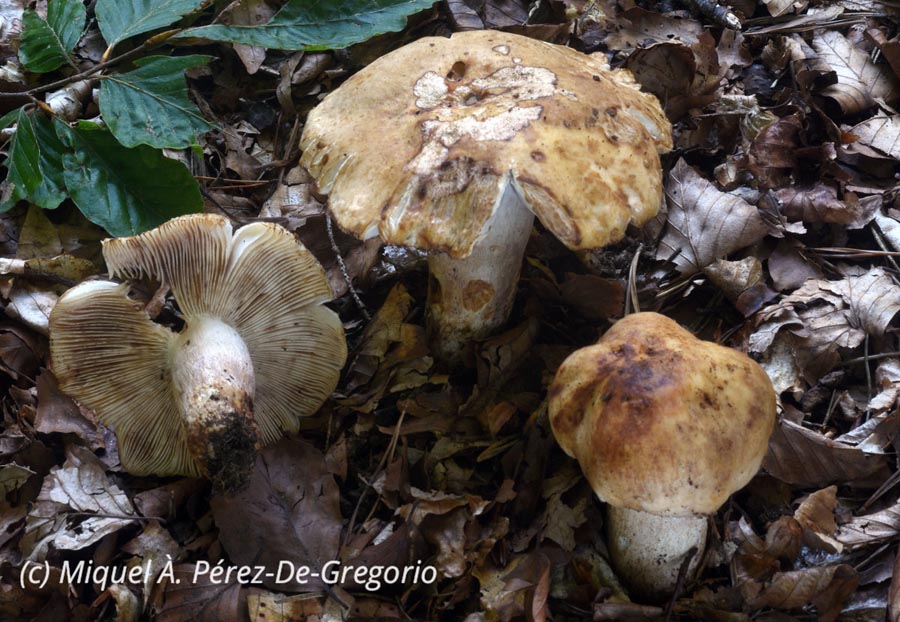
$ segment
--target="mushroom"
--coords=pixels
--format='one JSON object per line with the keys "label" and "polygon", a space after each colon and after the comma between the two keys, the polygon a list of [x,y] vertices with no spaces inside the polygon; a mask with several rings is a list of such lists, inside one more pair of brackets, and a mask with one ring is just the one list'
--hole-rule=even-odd
{"label": "mushroom", "polygon": [[519,271],[535,213],[544,226],[571,249],[594,249],[622,239],[629,223],[642,224],[657,214],[663,193],[658,151],[671,149],[671,128],[654,96],[642,93],[627,70],[610,70],[603,54],[586,55],[569,48],[499,31],[467,31],[448,38],[426,37],[385,55],[352,76],[310,112],[300,142],[303,164],[315,179],[341,229],[365,240],[379,235],[384,242],[430,251],[427,320],[432,347],[443,360],[458,362],[469,339],[484,337],[507,320],[514,300]]}
{"label": "mushroom", "polygon": [[220,490],[238,488],[253,467],[256,449],[298,430],[298,418],[314,413],[335,387],[347,353],[342,326],[336,314],[322,304],[333,297],[325,275],[315,258],[282,227],[268,223],[253,223],[233,232],[229,220],[219,216],[204,214],[179,217],[138,236],[103,241],[103,252],[111,276],[132,279],[147,277],[170,286],[186,325],[177,333],[152,321],[139,303],[128,297],[128,285],[105,280],[88,281],[65,292],[50,314],[51,364],[63,390],[94,411],[101,422],[114,428],[123,467],[133,474],[208,476]]}
{"label": "mushroom", "polygon": [[775,421],[776,397],[769,378],[759,365],[739,351],[697,339],[673,320],[655,313],[636,313],[616,322],[595,345],[577,350],[563,362],[549,388],[549,415],[553,433],[562,449],[577,460],[597,496],[608,504],[608,545],[612,562],[634,593],[656,600],[674,592],[680,568],[693,549],[695,554],[686,574],[693,577],[705,545],[708,515],[714,514],[730,495],[747,484],[760,468]]}

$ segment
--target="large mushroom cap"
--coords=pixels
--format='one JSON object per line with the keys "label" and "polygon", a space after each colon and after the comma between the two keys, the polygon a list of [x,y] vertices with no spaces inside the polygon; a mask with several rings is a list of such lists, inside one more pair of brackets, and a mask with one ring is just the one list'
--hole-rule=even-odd
{"label": "large mushroom cap", "polygon": [[[224,379],[248,372],[252,377],[246,381],[250,423],[260,445],[265,445],[298,428],[298,418],[315,412],[335,387],[347,353],[341,322],[335,313],[321,305],[332,297],[324,272],[313,256],[284,229],[270,223],[254,223],[233,232],[228,219],[212,215],[193,215],[173,219],[156,229],[137,236],[104,241],[103,250],[111,275],[127,278],[146,276],[169,285],[185,318],[185,329],[180,335],[152,322],[141,306],[127,296],[127,286],[107,281],[90,281],[70,289],[59,300],[50,316],[52,366],[62,389],[95,411],[100,421],[115,428],[123,467],[134,474],[203,475],[206,469],[190,446],[191,414],[184,412],[185,397],[176,388],[178,378],[217,371],[210,358],[228,357]],[[203,370],[179,370],[179,351],[190,345],[189,331],[224,336],[193,359]],[[220,464],[230,458],[226,455],[216,457]],[[250,362],[240,360],[249,353]]]}
{"label": "large mushroom cap", "polygon": [[631,74],[623,70],[610,71],[602,55],[589,56],[569,48],[499,31],[471,31],[454,34],[451,38],[424,38],[383,56],[357,73],[327,97],[310,113],[301,139],[302,163],[314,176],[340,226],[361,239],[380,235],[386,242],[445,252],[457,258],[466,256],[483,231],[510,176],[540,221],[571,249],[597,248],[622,238],[628,223],[642,224],[657,213],[663,192],[658,151],[671,148],[671,129],[655,97],[640,92]]}
{"label": "large mushroom cap", "polygon": [[655,313],[637,313],[618,321],[595,345],[578,350],[566,359],[551,384],[549,409],[553,433],[565,452],[577,459],[599,498],[614,506],[669,516],[715,513],[731,494],[744,486],[759,469],[776,418],[775,394],[768,376],[754,361],[736,350],[699,340],[672,320]]}

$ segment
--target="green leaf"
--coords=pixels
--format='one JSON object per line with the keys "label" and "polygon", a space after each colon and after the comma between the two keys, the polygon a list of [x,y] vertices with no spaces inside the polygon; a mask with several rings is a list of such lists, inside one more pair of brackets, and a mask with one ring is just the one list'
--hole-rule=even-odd
{"label": "green leaf", "polygon": [[144,144],[159,148],[185,148],[194,143],[196,135],[203,133],[213,127],[202,116],[199,110],[189,99],[184,73],[185,69],[204,64],[211,60],[210,56],[193,55],[178,57],[153,56],[136,61],[138,68],[128,73],[106,76],[100,88],[100,108],[103,119],[120,143],[128,147]]}
{"label": "green leaf", "polygon": [[134,235],[157,226],[175,216],[202,211],[202,202],[198,185],[184,165],[163,155],[160,151],[144,145],[133,148],[122,147],[109,130],[83,120],[74,129],[56,119],[55,124],[57,134],[70,151],[63,156],[65,184],[73,200],[88,219],[104,228],[114,236]]}
{"label": "green leaf", "polygon": [[327,1],[289,0],[279,12],[267,23],[255,26],[218,24],[187,29],[175,38],[199,37],[214,40],[279,49],[295,50],[300,49],[315,50],[344,48],[385,32],[403,30],[408,15],[432,6],[436,0],[339,0]]}
{"label": "green leaf", "polygon": [[80,38],[86,24],[86,9],[81,0],[51,0],[48,6],[46,20],[32,10],[26,10],[23,14],[24,29],[20,38],[19,59],[26,70],[36,73],[42,73],[54,70],[64,64]]}
{"label": "green leaf", "polygon": [[183,16],[196,10],[203,4],[204,0],[98,0],[95,8],[95,12],[101,31],[109,47],[132,36],[168,26]]}
{"label": "green leaf", "polygon": [[16,132],[11,139],[7,158],[4,164],[8,170],[0,211],[7,210],[20,200],[27,200],[45,209],[54,209],[67,197],[64,188],[62,155],[65,148],[58,138],[49,119],[39,113],[29,114],[22,109],[18,111]]}

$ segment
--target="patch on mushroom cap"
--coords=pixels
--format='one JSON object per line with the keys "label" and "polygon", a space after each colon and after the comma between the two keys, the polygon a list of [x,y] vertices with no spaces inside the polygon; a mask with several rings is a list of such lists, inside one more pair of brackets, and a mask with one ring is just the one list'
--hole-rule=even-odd
{"label": "patch on mushroom cap", "polygon": [[[466,257],[489,219],[506,175],[513,175],[537,217],[569,248],[595,248],[620,238],[629,222],[644,223],[657,212],[663,195],[658,152],[671,147],[670,127],[655,97],[641,93],[627,71],[610,71],[602,55],[595,58],[568,48],[495,30],[455,33],[451,38],[424,38],[391,52],[356,73],[310,112],[301,140],[302,161],[329,199],[329,207],[341,228],[363,238],[378,234],[386,241]],[[617,110],[617,117],[603,114],[604,110]]]}

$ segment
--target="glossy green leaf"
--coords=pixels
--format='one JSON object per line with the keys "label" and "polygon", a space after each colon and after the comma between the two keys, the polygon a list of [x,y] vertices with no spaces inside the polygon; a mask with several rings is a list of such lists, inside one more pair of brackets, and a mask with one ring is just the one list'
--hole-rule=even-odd
{"label": "glossy green leaf", "polygon": [[138,68],[128,73],[106,76],[100,88],[100,109],[104,120],[120,143],[128,147],[144,144],[159,148],[185,148],[196,142],[196,136],[213,127],[203,118],[197,106],[190,101],[184,74],[185,69],[204,64],[211,60],[210,56],[193,55],[180,57],[152,56],[137,61]]}
{"label": "glossy green leaf", "polygon": [[112,46],[123,40],[136,35],[168,26],[187,14],[197,10],[203,4],[203,0],[98,0],[94,10],[102,33],[108,45]]}
{"label": "glossy green leaf", "polygon": [[338,0],[317,2],[308,0],[289,0],[279,12],[267,23],[256,26],[219,24],[187,29],[177,37],[200,37],[208,39],[278,49],[305,50],[339,49],[368,39],[379,34],[404,29],[408,15],[426,9],[434,4],[434,0]]}
{"label": "glossy green leaf", "polygon": [[29,114],[22,109],[18,111],[16,131],[10,141],[7,158],[4,164],[8,170],[0,210],[5,211],[21,200],[26,200],[46,209],[54,209],[67,197],[64,188],[62,157],[65,148],[58,138],[49,119],[40,113]]}
{"label": "glossy green leaf", "polygon": [[133,235],[158,226],[172,217],[202,211],[202,200],[197,183],[184,165],[163,155],[161,151],[143,145],[132,148],[123,147],[107,129],[85,121],[72,128],[57,120],[55,126],[60,139],[70,150],[63,157],[65,183],[72,199],[88,219],[104,228],[115,237]]}
{"label": "glossy green leaf", "polygon": [[42,73],[54,70],[64,64],[80,38],[86,24],[86,9],[81,0],[51,0],[48,5],[46,20],[32,10],[28,10],[23,13],[23,23],[24,27],[21,37],[19,51],[19,59],[26,70],[36,73]]}

